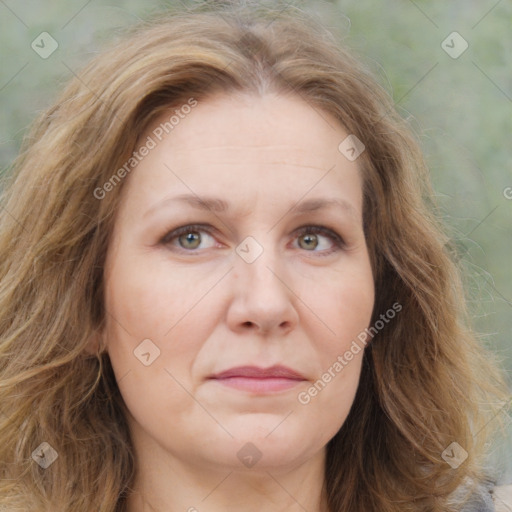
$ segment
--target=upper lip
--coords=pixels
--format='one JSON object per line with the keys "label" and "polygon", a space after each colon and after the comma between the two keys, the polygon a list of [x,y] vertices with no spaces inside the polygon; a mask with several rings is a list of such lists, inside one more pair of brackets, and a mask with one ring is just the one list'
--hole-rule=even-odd
{"label": "upper lip", "polygon": [[264,368],[253,366],[240,366],[225,370],[210,377],[212,379],[219,379],[236,377],[251,378],[257,378],[261,379],[268,378],[283,378],[297,380],[305,380],[305,377],[298,372],[283,365],[275,365],[270,367]]}

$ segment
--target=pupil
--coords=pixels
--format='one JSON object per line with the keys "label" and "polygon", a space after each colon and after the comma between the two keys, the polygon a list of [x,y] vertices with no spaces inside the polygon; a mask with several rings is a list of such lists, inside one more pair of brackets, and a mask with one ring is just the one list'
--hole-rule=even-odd
{"label": "pupil", "polygon": [[198,233],[191,233],[193,232],[186,234],[184,237],[184,244],[186,248],[195,248],[199,245],[200,239],[200,237]]}
{"label": "pupil", "polygon": [[302,239],[303,240],[303,244],[307,247],[305,248],[311,248],[311,247],[315,248],[317,245],[317,240],[315,235],[304,235]]}

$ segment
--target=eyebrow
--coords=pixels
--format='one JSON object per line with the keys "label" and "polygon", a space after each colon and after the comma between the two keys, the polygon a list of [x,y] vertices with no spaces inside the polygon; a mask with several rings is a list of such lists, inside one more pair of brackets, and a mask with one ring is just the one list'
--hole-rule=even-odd
{"label": "eyebrow", "polygon": [[[156,204],[144,213],[143,217],[147,217],[155,211],[172,203],[185,203],[193,208],[204,211],[210,211],[216,213],[222,213],[230,210],[230,204],[224,200],[219,198],[206,196],[201,197],[193,194],[184,194],[176,196],[169,197]],[[290,205],[286,212],[294,211],[298,213],[308,213],[320,210],[336,208],[344,211],[357,219],[359,218],[357,211],[351,203],[345,200],[336,198],[316,198],[298,202],[300,203]]]}

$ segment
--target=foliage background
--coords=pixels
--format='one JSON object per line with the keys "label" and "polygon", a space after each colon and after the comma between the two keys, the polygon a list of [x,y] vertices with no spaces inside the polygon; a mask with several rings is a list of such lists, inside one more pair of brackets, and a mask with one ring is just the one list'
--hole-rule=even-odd
{"label": "foliage background", "polygon": [[[512,188],[507,200],[506,188],[512,186],[512,0],[451,0],[447,2],[423,0],[390,0],[384,3],[373,0],[302,0],[294,3],[318,14],[373,71],[392,96],[401,114],[409,119],[422,144],[429,163],[442,214],[447,222],[465,274],[475,326],[482,335],[482,342],[499,355],[510,377],[512,373],[512,263]],[[109,41],[124,28],[174,3],[161,0],[0,0],[0,170],[6,172],[17,153],[23,135],[36,114],[49,106],[57,92],[105,42]],[[44,31],[50,33],[60,46],[49,58],[43,59],[31,49],[31,42]],[[440,45],[452,31],[458,31],[470,46],[458,59],[451,58]],[[512,481],[512,441],[510,435],[495,453],[496,462],[509,465],[503,480]],[[504,408],[502,419],[510,423],[510,408]]]}

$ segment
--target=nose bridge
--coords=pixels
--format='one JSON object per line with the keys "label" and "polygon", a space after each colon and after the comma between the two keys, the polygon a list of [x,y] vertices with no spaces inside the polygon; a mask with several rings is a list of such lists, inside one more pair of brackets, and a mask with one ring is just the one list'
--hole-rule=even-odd
{"label": "nose bridge", "polygon": [[260,237],[261,243],[251,236],[246,239],[237,247],[238,256],[235,263],[234,273],[236,282],[236,288],[232,310],[231,320],[238,325],[250,325],[255,326],[263,331],[267,331],[279,326],[291,326],[296,320],[296,314],[293,303],[293,294],[286,282],[287,280],[283,256],[274,245],[271,236]]}
{"label": "nose bridge", "polygon": [[234,268],[242,281],[246,283],[250,295],[255,296],[256,293],[267,292],[269,296],[274,293],[287,295],[283,289],[283,283],[276,276],[276,272],[280,272],[280,270],[283,266],[278,250],[274,247],[271,237],[268,235],[262,243],[258,242],[254,237],[248,237],[238,246],[237,251],[239,257]]}

